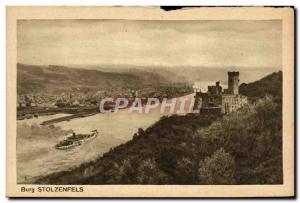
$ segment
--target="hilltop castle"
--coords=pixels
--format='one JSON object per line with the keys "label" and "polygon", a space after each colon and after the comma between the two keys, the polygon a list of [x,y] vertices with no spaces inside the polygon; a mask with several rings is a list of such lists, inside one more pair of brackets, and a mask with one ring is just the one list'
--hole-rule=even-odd
{"label": "hilltop castle", "polygon": [[239,72],[228,72],[228,89],[224,89],[223,92],[219,81],[217,81],[215,86],[208,86],[208,91],[206,92],[196,91],[194,109],[200,110],[200,112],[205,114],[209,113],[218,114],[223,113],[221,114],[226,114],[235,110],[239,108],[243,105],[247,103],[247,97],[239,94]]}

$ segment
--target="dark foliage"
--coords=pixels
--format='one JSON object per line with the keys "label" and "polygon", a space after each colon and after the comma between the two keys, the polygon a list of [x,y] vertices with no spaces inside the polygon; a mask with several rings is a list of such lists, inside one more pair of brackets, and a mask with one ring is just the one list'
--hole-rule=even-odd
{"label": "dark foliage", "polygon": [[282,71],[278,71],[280,72],[275,72],[265,77],[258,81],[252,83],[246,84],[244,83],[240,85],[239,90],[240,94],[246,95],[247,96],[253,101],[260,98],[264,97],[266,94],[271,95],[273,96],[276,101],[276,102],[281,103],[282,99]]}

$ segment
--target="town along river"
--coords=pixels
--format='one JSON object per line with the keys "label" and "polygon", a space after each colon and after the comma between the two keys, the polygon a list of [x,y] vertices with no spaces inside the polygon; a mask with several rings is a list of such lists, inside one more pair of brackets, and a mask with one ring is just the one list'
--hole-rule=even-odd
{"label": "town along river", "polygon": [[[168,111],[163,114],[160,111],[160,105],[148,114],[135,112],[136,113],[128,113],[128,109],[123,109],[116,113],[100,113],[88,117],[72,119],[73,120],[56,123],[54,125],[64,130],[72,130],[76,133],[89,133],[93,130],[97,129],[99,133],[97,137],[90,141],[83,144],[83,145],[66,150],[58,150],[53,147],[66,137],[62,136],[54,136],[50,137],[41,132],[39,135],[40,128],[51,128],[39,125],[44,121],[65,116],[67,114],[60,114],[48,116],[42,116],[38,118],[17,121],[18,126],[17,145],[17,175],[18,183],[30,183],[37,177],[55,172],[69,169],[78,166],[82,163],[94,160],[112,148],[131,140],[134,134],[141,128],[146,129],[160,119],[161,116],[172,114]],[[27,133],[34,131],[38,136],[32,137]],[[191,100],[193,95],[184,96]]]}

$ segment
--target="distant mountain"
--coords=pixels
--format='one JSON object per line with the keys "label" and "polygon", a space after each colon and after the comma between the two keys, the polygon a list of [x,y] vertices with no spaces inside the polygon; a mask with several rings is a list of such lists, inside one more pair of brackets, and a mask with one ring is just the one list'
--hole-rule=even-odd
{"label": "distant mountain", "polygon": [[18,64],[17,69],[17,89],[19,94],[45,92],[63,92],[73,87],[84,88],[108,90],[116,88],[138,87],[142,88],[146,86],[158,86],[163,84],[186,83],[191,85],[195,82],[208,81],[221,81],[222,84],[227,84],[227,71],[235,70],[236,71],[240,71],[240,82],[251,82],[265,76],[271,72],[273,72],[273,69],[267,68],[250,68],[244,67],[239,69],[227,67],[223,68],[217,67],[194,67],[190,66],[176,67],[154,66],[150,67],[143,66],[123,65],[79,65],[59,66],[55,65],[43,66]]}
{"label": "distant mountain", "polygon": [[162,66],[146,66],[126,65],[115,65],[105,64],[103,65],[70,65],[71,68],[97,70],[105,72],[116,73],[128,73],[137,74],[142,72],[153,73],[158,74],[166,78],[168,78],[169,81],[173,82],[178,83],[178,81],[186,81],[184,77],[180,74],[177,72],[177,68],[173,68]]}
{"label": "distant mountain", "polygon": [[[178,116],[164,117],[145,131],[141,129],[134,135],[132,140],[113,149],[97,159],[88,163],[84,163],[76,168],[52,174],[38,179],[35,183],[44,184],[90,184],[94,185],[101,184],[150,184],[154,185],[175,184],[192,185],[261,184],[283,184],[282,161],[282,117],[281,104],[272,99],[280,94],[282,82],[282,73],[278,72],[270,75],[256,82],[242,85],[240,89],[242,93],[249,96],[251,100],[255,98],[255,102],[248,105],[240,110],[221,117],[205,116],[198,114],[191,114],[184,116]],[[264,97],[268,92],[274,97]]]}
{"label": "distant mountain", "polygon": [[170,83],[168,78],[156,73],[141,70],[137,71],[117,72],[109,72],[97,70],[79,69],[62,66],[41,66],[18,64],[17,69],[17,94],[46,92],[61,92],[75,88],[85,88],[105,90],[117,88],[137,87],[141,88],[145,86],[155,86]]}
{"label": "distant mountain", "polygon": [[103,71],[108,72],[119,72],[119,73],[132,71],[130,72],[143,71],[154,72],[163,76],[174,82],[183,81],[191,83],[205,81],[211,81],[215,82],[217,80],[222,81],[220,82],[227,85],[227,71],[240,71],[240,81],[243,83],[247,83],[255,81],[261,78],[266,76],[271,73],[279,70],[278,68],[264,67],[217,67],[195,66],[177,66],[173,67],[163,66],[148,66],[126,65],[122,64],[118,65],[104,64],[102,65],[69,65],[72,67],[82,69],[90,69]]}

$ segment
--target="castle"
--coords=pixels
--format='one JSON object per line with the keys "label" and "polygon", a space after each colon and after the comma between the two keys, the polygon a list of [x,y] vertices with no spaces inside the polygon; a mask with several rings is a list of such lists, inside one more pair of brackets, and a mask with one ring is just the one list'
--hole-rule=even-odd
{"label": "castle", "polygon": [[228,72],[228,89],[224,89],[223,92],[219,81],[217,81],[215,86],[208,86],[208,91],[206,92],[196,91],[195,98],[195,102],[194,109],[200,110],[200,113],[205,114],[227,114],[239,108],[243,105],[247,103],[247,97],[239,94],[239,72]]}

